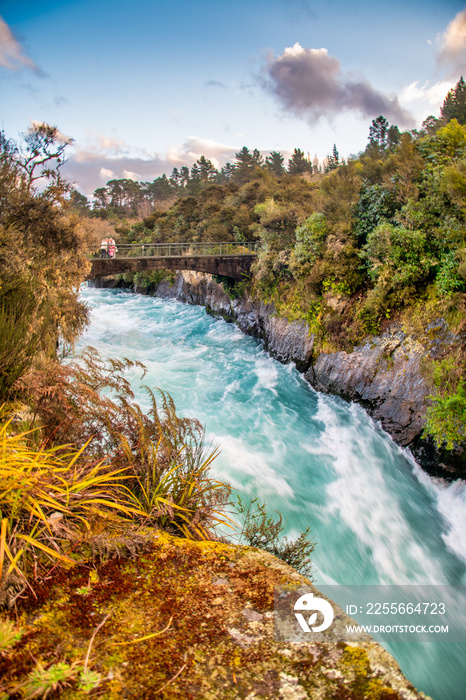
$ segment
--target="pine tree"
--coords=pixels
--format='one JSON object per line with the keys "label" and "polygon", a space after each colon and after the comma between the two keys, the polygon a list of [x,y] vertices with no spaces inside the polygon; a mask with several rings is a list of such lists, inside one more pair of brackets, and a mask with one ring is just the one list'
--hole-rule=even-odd
{"label": "pine tree", "polygon": [[177,188],[181,185],[180,178],[180,174],[178,170],[178,168],[174,167],[171,174],[170,179],[170,183],[173,187]]}
{"label": "pine tree", "polygon": [[391,125],[388,130],[387,135],[387,146],[390,151],[394,150],[400,141],[401,135],[399,128],[395,125]]}
{"label": "pine tree", "polygon": [[182,166],[180,170],[179,176],[179,180],[180,184],[182,187],[186,187],[188,183],[190,178],[190,174],[189,169],[187,166]]}
{"label": "pine tree", "polygon": [[305,172],[309,172],[312,166],[306,158],[304,153],[301,149],[295,148],[291,157],[288,162],[288,172],[291,174],[304,174]]}
{"label": "pine tree", "polygon": [[276,151],[272,151],[270,155],[266,157],[266,167],[270,172],[279,177],[285,172],[284,163],[284,158],[282,154]]}
{"label": "pine tree", "polygon": [[331,170],[338,168],[338,167],[340,163],[339,153],[337,149],[336,144],[334,144],[331,156],[327,156],[327,164],[325,168],[325,172],[329,172]]}
{"label": "pine tree", "polygon": [[205,182],[214,180],[218,173],[215,167],[211,161],[207,159],[202,155],[198,160],[197,164],[199,167],[199,173],[201,181]]}
{"label": "pine tree", "polygon": [[386,118],[381,115],[378,118],[373,120],[369,132],[369,144],[378,146],[380,151],[384,151],[387,147],[388,139],[389,123]]}
{"label": "pine tree", "polygon": [[449,91],[444,101],[441,111],[441,119],[444,124],[456,118],[461,125],[466,125],[466,84],[462,75],[454,89]]}
{"label": "pine tree", "polygon": [[263,167],[264,163],[264,159],[262,155],[259,150],[256,147],[253,151],[252,156],[252,160],[255,166],[262,167]]}
{"label": "pine tree", "polygon": [[252,154],[250,152],[248,148],[244,146],[239,152],[235,154],[236,162],[234,168],[234,179],[241,184],[247,182],[254,169],[257,165]]}
{"label": "pine tree", "polygon": [[234,167],[231,163],[227,162],[221,169],[218,178],[218,182],[228,182],[232,180],[234,171]]}
{"label": "pine tree", "polygon": [[201,178],[200,175],[200,168],[198,164],[198,162],[195,162],[191,168],[190,175],[190,181],[193,182],[199,182]]}

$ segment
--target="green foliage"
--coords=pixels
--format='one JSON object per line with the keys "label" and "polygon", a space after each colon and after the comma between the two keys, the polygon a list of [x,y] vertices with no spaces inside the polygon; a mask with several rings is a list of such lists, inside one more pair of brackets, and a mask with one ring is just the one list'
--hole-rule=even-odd
{"label": "green foliage", "polygon": [[0,656],[3,654],[8,654],[8,652],[21,638],[23,634],[23,630],[16,625],[11,620],[0,618]]}
{"label": "green foliage", "polygon": [[48,181],[43,195],[51,201],[61,200],[64,192],[69,190],[68,186],[61,178],[60,169],[66,161],[65,152],[66,147],[74,141],[63,137],[56,126],[52,126],[45,123],[34,123],[23,136],[22,142],[16,149],[14,161],[17,167],[22,186],[30,193],[36,191],[36,181]]}
{"label": "green foliage", "polygon": [[[68,213],[66,200],[67,186],[62,180],[58,168],[63,164],[65,143],[57,143],[56,129],[42,125],[37,132],[30,132],[25,140],[24,148],[0,138],[0,304],[0,400],[5,400],[15,380],[28,369],[34,357],[39,351],[55,355],[59,341],[72,344],[87,322],[87,309],[78,299],[78,288],[89,268],[86,253],[86,240],[78,218]],[[44,177],[50,181],[44,190],[38,191],[35,184],[38,177]]]}
{"label": "green foliage", "polygon": [[423,140],[419,145],[422,155],[428,159],[431,163],[438,164],[445,164],[452,159],[454,160],[464,155],[466,146],[466,126],[461,125],[456,119],[452,119],[448,124],[440,129],[432,136]]}
{"label": "green foliage", "polygon": [[388,134],[389,124],[386,118],[381,115],[378,118],[373,120],[370,128],[369,135],[369,143],[372,145],[376,145],[382,152],[387,146],[388,138]]}
{"label": "green foliage", "polygon": [[438,447],[446,447],[449,451],[456,445],[466,442],[466,384],[464,380],[464,364],[455,357],[449,357],[435,364],[433,375],[433,381],[437,392],[429,397],[433,403],[428,407],[426,425],[424,434],[432,437]]}
{"label": "green foliage", "polygon": [[47,670],[39,663],[20,687],[23,694],[24,700],[32,700],[35,698],[46,698],[57,691],[69,686],[76,680],[79,670],[75,664],[70,665],[64,662],[52,664]]}
{"label": "green foliage", "polygon": [[155,290],[160,283],[166,280],[171,284],[173,284],[175,276],[174,271],[168,270],[155,270],[148,272],[142,272],[134,273],[132,280],[138,287],[149,290]]}
{"label": "green foliage", "polygon": [[445,167],[441,175],[440,185],[445,192],[451,197],[452,201],[464,211],[466,208],[466,160],[464,158],[453,163],[452,165]]}
{"label": "green foliage", "polygon": [[418,230],[411,230],[388,223],[382,223],[368,235],[367,242],[364,248],[364,253],[368,263],[369,277],[387,290],[407,286],[411,286],[427,280],[432,269],[436,262],[429,250],[425,234]]}
{"label": "green foliage", "polygon": [[238,281],[226,276],[220,275],[213,275],[213,277],[218,284],[221,284],[224,290],[231,299],[236,299],[245,295],[247,289],[250,282],[250,276],[243,273],[243,279]]}
{"label": "green foliage", "polygon": [[394,198],[394,194],[388,189],[378,184],[376,184],[362,189],[357,207],[357,220],[355,228],[360,244],[364,244],[367,240],[367,236],[382,222],[392,220],[399,207]]}
{"label": "green foliage", "polygon": [[294,207],[277,201],[273,198],[267,198],[265,202],[257,204],[254,209],[254,213],[259,217],[261,227],[260,232],[260,237],[264,244],[268,249],[277,251],[287,248],[291,248],[294,243],[294,232],[297,221],[296,211]]}
{"label": "green foliage", "polygon": [[16,284],[12,283],[3,285],[0,289],[0,399],[8,396],[14,383],[29,369],[37,353],[43,346],[47,333],[47,320],[41,313],[41,305],[35,293],[34,287],[20,282]]}
{"label": "green foliage", "polygon": [[284,163],[284,158],[282,154],[278,152],[274,151],[270,153],[270,155],[266,157],[266,166],[269,171],[278,177],[282,176],[285,172]]}
{"label": "green foliage", "polygon": [[306,262],[315,263],[319,257],[321,257],[324,251],[324,246],[328,231],[324,214],[315,212],[296,228],[295,234],[296,238],[296,243],[294,247],[294,255],[299,262]]}
{"label": "green foliage", "polygon": [[359,162],[351,161],[346,164],[341,164],[338,168],[331,171],[320,183],[320,193],[323,203],[317,208],[325,214],[330,232],[340,241],[345,242],[353,238],[353,224],[360,195],[362,168]]}
{"label": "green foliage", "polygon": [[443,255],[440,261],[439,268],[435,280],[436,287],[440,295],[446,297],[450,297],[455,293],[459,291],[466,291],[465,282],[458,273],[459,262],[455,253],[455,251],[449,251]]}
{"label": "green foliage", "polygon": [[20,692],[24,700],[32,700],[35,698],[46,698],[70,687],[75,687],[79,690],[87,694],[99,685],[102,679],[102,675],[95,671],[82,666],[75,662],[71,663],[61,662],[55,663],[46,668],[41,663],[37,662],[36,667],[28,674],[27,678],[14,689],[16,693]]}
{"label": "green foliage", "polygon": [[330,291],[337,294],[342,295],[348,296],[351,294],[351,290],[346,280],[339,282],[335,281],[335,279],[324,279],[322,285],[324,292]]}
{"label": "green foliage", "polygon": [[238,495],[237,501],[232,503],[242,520],[242,527],[238,542],[244,542],[251,546],[261,548],[286,562],[305,575],[311,578],[312,570],[312,563],[310,557],[315,547],[315,543],[310,540],[310,527],[301,533],[296,540],[291,541],[281,535],[284,529],[283,518],[279,512],[276,519],[268,514],[264,503],[260,503],[256,497],[248,503],[244,502]]}
{"label": "green foliage", "polygon": [[105,512],[115,512],[130,516],[134,509],[125,505],[119,482],[127,477],[122,475],[122,469],[110,469],[101,462],[81,460],[86,445],[79,450],[73,449],[66,445],[55,448],[37,449],[32,445],[29,433],[12,433],[11,419],[0,427],[0,605],[10,601],[11,586],[24,585],[27,579],[33,572],[37,575],[45,571],[50,561],[58,561],[69,565],[73,563],[66,551],[66,543],[78,539],[86,529],[90,529],[90,518]]}
{"label": "green foliage", "polygon": [[312,164],[307,160],[303,151],[299,148],[295,148],[291,157],[288,163],[288,172],[293,175],[301,175],[307,172],[312,172]]}
{"label": "green foliage", "polygon": [[340,164],[340,159],[336,144],[334,144],[332,154],[333,155],[327,156],[327,164],[325,167],[325,172],[329,172],[329,171],[337,169]]}
{"label": "green foliage", "polygon": [[78,687],[86,693],[88,694],[95,688],[100,684],[102,678],[101,674],[97,672],[90,669],[82,670],[79,678]]}

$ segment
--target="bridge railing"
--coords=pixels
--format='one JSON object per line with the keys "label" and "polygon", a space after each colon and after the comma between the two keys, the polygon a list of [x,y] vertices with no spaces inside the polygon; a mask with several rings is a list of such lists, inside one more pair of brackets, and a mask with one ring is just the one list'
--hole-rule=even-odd
{"label": "bridge railing", "polygon": [[165,243],[125,244],[117,244],[117,248],[116,257],[151,257],[206,256],[241,255],[253,255],[258,253],[259,242],[234,242],[223,242]]}

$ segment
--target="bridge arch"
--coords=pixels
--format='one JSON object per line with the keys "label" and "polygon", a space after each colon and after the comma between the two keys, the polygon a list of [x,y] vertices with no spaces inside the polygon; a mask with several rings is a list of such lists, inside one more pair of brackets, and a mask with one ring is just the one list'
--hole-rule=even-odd
{"label": "bridge arch", "polygon": [[154,257],[134,258],[92,259],[92,267],[87,279],[91,280],[123,273],[148,272],[159,269],[182,270],[189,270],[225,276],[237,280],[242,279],[242,274],[248,274],[252,263],[257,257],[253,255],[244,255],[238,256],[230,255],[228,256],[190,256]]}

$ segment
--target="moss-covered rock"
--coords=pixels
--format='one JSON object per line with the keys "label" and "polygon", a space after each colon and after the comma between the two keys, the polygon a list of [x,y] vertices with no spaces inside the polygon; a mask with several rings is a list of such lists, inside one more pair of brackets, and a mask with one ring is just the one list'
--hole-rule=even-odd
{"label": "moss-covered rock", "polygon": [[9,616],[24,631],[0,657],[1,688],[8,698],[44,697],[47,689],[53,690],[51,697],[72,698],[97,697],[108,700],[119,698],[144,700],[150,698],[215,700],[225,698],[301,700],[322,698],[386,700],[425,698],[403,676],[394,659],[370,638],[356,645],[343,642],[298,644],[284,643],[273,636],[274,585],[312,585],[296,571],[262,550],[209,542],[193,542],[158,533],[150,533],[140,540],[140,551],[130,556],[117,556],[102,563],[91,562],[57,574],[26,598],[17,602],[17,611]]}

